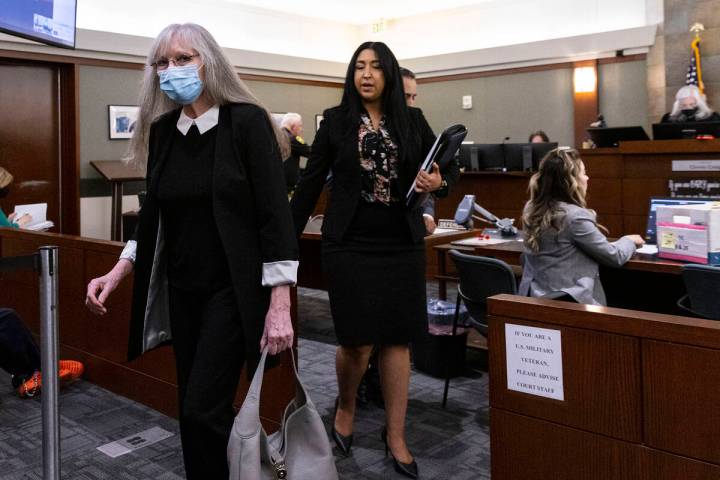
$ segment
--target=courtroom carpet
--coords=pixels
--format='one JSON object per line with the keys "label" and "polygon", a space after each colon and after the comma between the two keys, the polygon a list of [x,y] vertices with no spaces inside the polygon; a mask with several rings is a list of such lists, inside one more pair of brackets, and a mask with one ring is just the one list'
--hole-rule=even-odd
{"label": "courtroom carpet", "polygon": [[[63,389],[60,396],[62,479],[82,479],[171,480],[184,478],[177,421],[142,405],[81,380]],[[422,479],[488,479],[490,462],[487,375],[468,371],[467,375],[453,380],[447,410],[440,408],[443,381],[413,370],[408,411],[407,437],[410,450],[416,456]],[[332,332],[326,293],[300,288],[299,314],[301,338],[299,342],[300,369],[303,379],[329,430],[336,389],[334,367],[334,347],[330,345]],[[41,405],[39,399],[21,400],[12,394],[9,376],[0,372],[0,479],[42,479]],[[386,459],[380,436],[384,420],[384,411],[373,405],[358,407],[354,444],[351,455],[345,458],[334,448],[340,479],[404,479],[394,471],[390,459]],[[114,459],[98,451],[99,446],[152,427],[157,426],[176,434],[169,438]],[[308,338],[302,332],[305,323],[313,325]],[[435,293],[429,284],[429,295]]]}

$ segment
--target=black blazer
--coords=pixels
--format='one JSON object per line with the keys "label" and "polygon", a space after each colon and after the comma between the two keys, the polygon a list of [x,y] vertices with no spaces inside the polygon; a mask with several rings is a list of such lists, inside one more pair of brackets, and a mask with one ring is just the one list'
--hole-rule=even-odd
{"label": "black blazer", "polygon": [[[716,112],[712,112],[711,115],[703,119],[699,119],[685,120],[686,123],[693,122],[716,122],[720,121],[720,115]],[[660,123],[672,123],[676,121],[671,118],[671,112],[667,112],[662,118]]]}
{"label": "black blazer", "polygon": [[[349,119],[347,114],[339,106],[324,111],[322,122],[313,143],[309,160],[297,186],[291,204],[296,236],[300,236],[324,186],[328,173],[332,170],[332,183],[322,228],[323,238],[337,242],[341,241],[350,224],[361,196],[361,170],[358,155],[358,123]],[[401,146],[399,179],[400,191],[403,195],[408,191],[417,174],[420,165],[435,141],[435,136],[420,109],[410,107],[411,136],[408,145]],[[425,235],[425,228],[422,216],[422,207],[406,211],[406,217],[414,243],[422,242]],[[453,160],[441,174],[450,187],[456,183],[459,173],[457,162]],[[436,192],[436,196],[447,195],[447,189]]]}
{"label": "black blazer", "polygon": [[[264,263],[298,259],[297,242],[293,234],[292,221],[283,178],[283,168],[279,149],[267,116],[261,108],[248,104],[231,104],[220,107],[213,174],[213,210],[219,234],[227,260],[243,328],[247,359],[252,372],[259,357],[259,344],[270,299],[270,289],[261,285]],[[161,175],[169,153],[180,110],[175,110],[162,116],[151,126],[147,172],[147,196],[139,215],[138,227],[136,231],[137,251],[135,267],[131,324],[128,356],[131,361],[142,353],[144,320],[159,224],[159,207],[157,197],[158,180]]]}

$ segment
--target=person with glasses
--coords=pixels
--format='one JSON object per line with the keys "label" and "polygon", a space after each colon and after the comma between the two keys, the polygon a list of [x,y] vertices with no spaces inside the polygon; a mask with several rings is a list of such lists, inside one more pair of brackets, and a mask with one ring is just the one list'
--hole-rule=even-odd
{"label": "person with glasses", "polygon": [[606,237],[607,230],[597,222],[595,212],[586,207],[586,196],[589,178],[585,170],[585,166],[576,150],[565,147],[552,150],[541,160],[538,171],[531,177],[529,185],[530,199],[525,206],[522,219],[524,235],[523,273],[519,288],[519,295],[564,299],[585,304],[606,305],[606,299],[599,277],[599,264],[616,267],[624,265],[644,242],[640,235],[627,235],[611,243]]}
{"label": "person with glasses", "polygon": [[290,284],[295,284],[298,254],[285,187],[281,159],[288,152],[287,137],[275,128],[268,112],[241,81],[214,38],[201,25],[173,23],[160,33],[150,50],[141,93],[139,120],[128,151],[129,160],[147,168],[147,194],[139,214],[138,228],[111,272],[88,283],[86,301],[89,310],[101,315],[107,312],[109,296],[123,278],[134,272],[128,360],[170,340],[175,354],[178,385],[180,430],[186,474],[189,479],[229,478],[226,450],[234,417],[233,401],[244,364],[251,378],[263,349],[274,355],[292,346],[293,332],[290,316]]}
{"label": "person with glasses", "polygon": [[418,190],[444,197],[457,175],[458,166],[453,162],[444,173],[435,165],[431,173],[417,172],[436,137],[420,110],[406,105],[398,61],[388,47],[382,42],[366,42],[358,47],[348,65],[341,104],[325,111],[305,170],[296,188],[291,204],[297,237],[301,234],[323,188],[328,172],[332,170],[333,178],[322,231],[322,260],[328,286],[330,305],[339,346],[336,355],[336,368],[339,393],[332,422],[332,436],[341,452],[348,454],[352,446],[357,389],[374,345],[378,347],[382,386],[385,400],[386,426],[383,435],[397,471],[415,479],[419,471],[405,441],[405,421],[410,373],[409,342],[427,328],[424,241],[425,229],[420,208],[408,209],[403,201],[414,180]]}

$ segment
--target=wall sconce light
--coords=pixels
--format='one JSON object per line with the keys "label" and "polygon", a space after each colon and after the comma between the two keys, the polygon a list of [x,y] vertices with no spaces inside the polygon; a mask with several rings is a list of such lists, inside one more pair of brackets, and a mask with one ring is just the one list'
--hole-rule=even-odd
{"label": "wall sconce light", "polygon": [[574,93],[591,93],[596,91],[597,87],[597,75],[595,67],[591,66],[584,67],[576,67],[574,70]]}

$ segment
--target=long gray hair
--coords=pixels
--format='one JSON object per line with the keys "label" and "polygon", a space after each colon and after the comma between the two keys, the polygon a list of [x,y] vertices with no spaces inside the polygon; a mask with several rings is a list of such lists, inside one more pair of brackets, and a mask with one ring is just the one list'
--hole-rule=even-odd
{"label": "long gray hair", "polygon": [[680,88],[676,94],[676,98],[670,115],[670,119],[677,120],[683,115],[680,105],[680,101],[685,98],[694,97],[697,102],[697,113],[695,114],[695,118],[701,120],[710,116],[714,112],[708,105],[705,99],[705,95],[701,93],[698,87],[694,85],[687,85]]}
{"label": "long gray hair", "polygon": [[156,69],[152,64],[162,57],[166,57],[174,40],[187,48],[193,48],[198,52],[204,66],[204,93],[212,104],[223,105],[230,103],[243,103],[256,105],[264,110],[275,134],[283,160],[289,155],[289,146],[287,138],[277,127],[272,120],[268,111],[239,78],[220,46],[206,29],[199,25],[191,23],[172,24],[163,29],[154,41],[147,58],[139,100],[140,110],[134,133],[123,159],[135,166],[145,169],[147,162],[150,126],[157,118],[167,112],[181,107],[159,89],[159,80]]}

